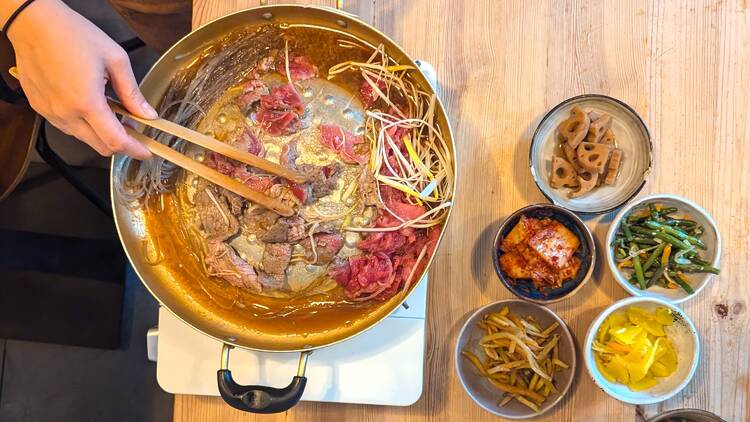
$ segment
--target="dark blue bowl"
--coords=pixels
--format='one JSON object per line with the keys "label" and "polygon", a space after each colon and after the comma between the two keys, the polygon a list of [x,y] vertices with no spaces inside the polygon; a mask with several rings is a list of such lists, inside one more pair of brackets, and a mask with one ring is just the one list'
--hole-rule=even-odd
{"label": "dark blue bowl", "polygon": [[[559,206],[551,204],[535,204],[520,209],[507,217],[498,230],[492,249],[492,258],[496,274],[505,286],[509,290],[519,298],[540,304],[548,304],[560,301],[576,293],[589,279],[594,269],[596,252],[596,246],[591,232],[582,220],[573,213]],[[499,263],[499,257],[502,253],[500,246],[502,241],[518,222],[522,215],[527,217],[540,218],[549,218],[557,220],[574,233],[580,241],[580,245],[575,254],[581,261],[581,267],[576,277],[563,283],[560,288],[544,288],[540,290],[535,287],[530,279],[512,279],[501,270]]]}

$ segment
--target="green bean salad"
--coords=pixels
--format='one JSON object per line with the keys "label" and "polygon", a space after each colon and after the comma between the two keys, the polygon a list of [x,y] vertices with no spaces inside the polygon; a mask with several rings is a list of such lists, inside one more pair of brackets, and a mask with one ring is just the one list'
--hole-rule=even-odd
{"label": "green bean salad", "polygon": [[701,251],[707,248],[701,238],[705,228],[687,216],[677,217],[679,210],[675,207],[665,207],[657,203],[649,203],[631,212],[623,218],[611,246],[614,250],[615,258],[618,268],[627,274],[629,282],[642,290],[656,285],[670,289],[683,288],[689,295],[694,292],[685,274],[694,273],[706,273],[719,274],[719,270],[701,257]]}

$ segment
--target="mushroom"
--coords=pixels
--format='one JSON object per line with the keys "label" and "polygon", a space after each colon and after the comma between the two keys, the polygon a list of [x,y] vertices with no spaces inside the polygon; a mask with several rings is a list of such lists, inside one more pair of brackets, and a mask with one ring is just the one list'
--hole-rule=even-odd
{"label": "mushroom", "polygon": [[587,142],[582,142],[576,151],[577,163],[584,169],[599,174],[605,171],[611,148],[609,145]]}
{"label": "mushroom", "polygon": [[562,122],[558,127],[558,131],[560,135],[571,147],[576,148],[586,137],[589,131],[590,121],[588,114],[584,112],[577,106],[572,108],[570,117]]}
{"label": "mushroom", "polygon": [[572,191],[568,193],[568,198],[577,198],[589,192],[596,186],[599,175],[596,173],[586,171],[578,176],[579,189],[576,191]]}
{"label": "mushroom", "polygon": [[614,149],[611,154],[606,175],[604,181],[605,185],[612,185],[615,183],[621,163],[623,151],[619,149]]}
{"label": "mushroom", "polygon": [[553,156],[552,163],[552,168],[550,178],[550,186],[556,189],[563,186],[574,187],[578,185],[577,176],[575,169],[572,164],[571,164],[561,157]]}
{"label": "mushroom", "polygon": [[601,114],[597,120],[591,121],[589,126],[588,133],[586,137],[586,142],[596,143],[600,142],[601,139],[604,134],[611,126],[612,121],[611,117],[607,114]]}

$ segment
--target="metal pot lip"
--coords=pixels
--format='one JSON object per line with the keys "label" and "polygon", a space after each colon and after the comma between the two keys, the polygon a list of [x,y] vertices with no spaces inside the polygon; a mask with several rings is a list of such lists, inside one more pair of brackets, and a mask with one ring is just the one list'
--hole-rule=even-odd
{"label": "metal pot lip", "polygon": [[[252,347],[239,343],[231,337],[223,338],[212,334],[195,326],[183,318],[166,304],[150,287],[136,266],[131,264],[132,269],[149,292],[160,304],[177,318],[195,330],[224,344],[230,345],[238,348],[260,352],[281,353],[286,353],[312,351],[337,344],[355,337],[369,330],[389,316],[405,302],[416,288],[429,273],[430,268],[445,235],[447,225],[451,219],[456,200],[458,181],[457,151],[453,132],[448,114],[440,97],[437,93],[437,87],[432,87],[422,74],[425,84],[435,95],[439,113],[443,116],[453,152],[453,197],[435,249],[419,279],[410,287],[410,291],[397,301],[391,310],[369,325],[350,335],[331,342],[305,348],[287,349],[267,349]],[[397,43],[388,36],[370,24],[361,20],[355,15],[333,8],[315,5],[281,4],[279,5],[265,5],[242,9],[216,18],[199,26],[183,37],[161,55],[144,76],[139,85],[143,84],[170,54],[190,37],[215,23],[249,11],[284,9],[314,9],[335,15],[341,18],[352,20],[370,30],[390,43],[408,61],[421,73],[413,58]],[[115,183],[118,164],[122,163],[124,157],[117,154],[112,156],[110,163],[110,194],[111,205],[114,211],[117,205]],[[114,222],[120,241],[124,246],[123,231],[115,212]],[[122,247],[130,263],[134,262],[127,248]],[[326,29],[346,32],[346,27],[338,29],[332,28]]]}

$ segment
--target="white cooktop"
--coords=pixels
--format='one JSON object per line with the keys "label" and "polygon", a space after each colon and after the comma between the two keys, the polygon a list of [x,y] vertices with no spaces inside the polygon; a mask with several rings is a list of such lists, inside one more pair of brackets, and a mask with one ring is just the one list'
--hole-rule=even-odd
{"label": "white cooktop", "polygon": [[[339,344],[314,351],[309,358],[306,374],[308,381],[302,400],[330,402],[406,406],[413,404],[421,397],[423,382],[424,344],[427,283],[426,277],[412,293],[407,301],[409,308],[400,307],[387,318],[366,332]],[[222,348],[221,343],[193,329],[162,308],[159,313],[158,341],[155,332],[150,335],[149,356],[157,361],[157,380],[162,389],[173,394],[185,394],[219,396],[216,374]],[[299,353],[268,353],[234,349],[231,353],[231,368],[234,379],[239,383],[283,387],[289,383],[296,373]]]}

